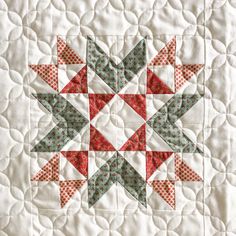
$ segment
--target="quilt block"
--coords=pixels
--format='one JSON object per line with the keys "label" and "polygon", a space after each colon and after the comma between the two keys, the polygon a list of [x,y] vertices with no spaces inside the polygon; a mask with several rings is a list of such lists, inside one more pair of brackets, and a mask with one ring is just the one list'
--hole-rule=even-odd
{"label": "quilt block", "polygon": [[[184,156],[188,154],[188,159],[193,159],[193,155],[198,155],[198,162],[202,163],[203,146],[200,141],[186,132],[180,120],[183,116],[194,128],[189,128],[187,132],[196,132],[195,127],[202,131],[202,116],[198,122],[193,120],[194,113],[203,114],[203,108],[202,98],[203,94],[201,73],[203,72],[204,62],[199,51],[197,58],[201,59],[199,63],[185,64],[178,60],[178,48],[181,43],[189,44],[198,39],[177,37],[161,38],[108,36],[102,37],[80,36],[63,38],[58,36],[55,38],[56,50],[56,64],[29,64],[33,74],[43,81],[40,93],[34,92],[33,96],[38,103],[38,109],[48,113],[55,124],[52,129],[41,137],[34,145],[31,152],[36,153],[52,153],[51,157],[33,176],[32,181],[54,182],[58,184],[61,207],[66,207],[67,203],[77,192],[84,188],[86,193],[78,201],[86,203],[82,207],[112,210],[117,209],[124,209],[128,203],[131,209],[138,204],[140,208],[169,209],[176,209],[178,182],[195,182],[200,190],[202,181],[202,169],[195,170],[184,160]],[[75,47],[79,42],[86,48],[81,55]],[[31,114],[36,120],[40,113],[35,111]],[[153,50],[154,43],[160,46],[161,50]],[[127,50],[119,50],[120,45],[127,46]],[[48,87],[51,92],[43,93],[44,87]]]}
{"label": "quilt block", "polygon": [[0,6],[0,148],[0,235],[47,236],[128,236],[132,235],[143,236],[236,236],[235,164],[235,87],[235,37],[236,33],[235,0],[147,0],[20,0],[16,1],[2,0]]}

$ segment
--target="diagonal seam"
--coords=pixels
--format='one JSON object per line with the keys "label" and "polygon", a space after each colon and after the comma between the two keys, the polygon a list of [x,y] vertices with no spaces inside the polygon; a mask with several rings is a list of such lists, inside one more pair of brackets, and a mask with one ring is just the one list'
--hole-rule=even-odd
{"label": "diagonal seam", "polygon": [[[116,64],[92,39],[88,35],[87,40],[87,53],[86,62],[89,67],[116,93],[122,89],[134,76],[136,74],[146,65],[146,44],[145,39],[140,40],[138,44],[127,54],[119,64]],[[144,53],[138,56],[137,55],[140,51]],[[96,53],[98,55],[92,55]]]}

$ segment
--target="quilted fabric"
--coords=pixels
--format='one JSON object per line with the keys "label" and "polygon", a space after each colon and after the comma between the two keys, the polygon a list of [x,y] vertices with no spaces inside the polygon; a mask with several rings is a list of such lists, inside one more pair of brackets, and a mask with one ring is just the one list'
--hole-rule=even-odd
{"label": "quilted fabric", "polygon": [[0,91],[0,107],[1,113],[0,140],[0,235],[36,235],[72,235],[111,235],[122,236],[131,235],[144,236],[148,235],[205,236],[236,235],[236,164],[235,159],[236,129],[235,111],[236,41],[236,3],[232,0],[134,0],[21,0],[17,1],[1,0],[0,5],[0,49]]}

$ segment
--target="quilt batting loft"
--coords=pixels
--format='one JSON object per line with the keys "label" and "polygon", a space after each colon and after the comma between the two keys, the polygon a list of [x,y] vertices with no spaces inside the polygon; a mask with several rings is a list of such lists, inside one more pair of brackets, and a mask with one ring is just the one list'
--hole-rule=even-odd
{"label": "quilt batting loft", "polygon": [[0,174],[0,235],[54,235],[77,235],[86,236],[105,235],[128,236],[134,234],[138,236],[160,235],[177,236],[236,236],[236,201],[234,197],[236,193],[235,131],[235,64],[236,3],[231,0],[202,0],[198,1],[188,0],[139,0],[135,1],[121,0],[42,0],[15,1],[1,0],[0,5],[0,46],[1,50],[0,71],[1,108],[0,145],[1,149]]}

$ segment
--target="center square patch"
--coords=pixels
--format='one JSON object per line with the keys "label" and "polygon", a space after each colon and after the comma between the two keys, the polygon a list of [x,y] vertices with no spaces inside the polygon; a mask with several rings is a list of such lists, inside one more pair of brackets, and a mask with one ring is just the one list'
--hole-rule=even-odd
{"label": "center square patch", "polygon": [[[60,36],[44,39],[51,47],[52,55],[41,55],[32,41],[29,47],[29,77],[32,94],[31,101],[32,187],[35,204],[44,209],[77,208],[105,210],[111,211],[140,209],[145,210],[188,210],[192,212],[202,202],[204,145],[202,136],[204,119],[204,51],[202,38],[197,36],[187,36],[163,35],[150,37],[136,36]],[[47,194],[52,195],[48,200]]]}

